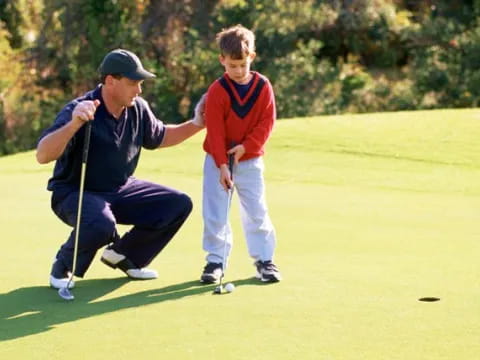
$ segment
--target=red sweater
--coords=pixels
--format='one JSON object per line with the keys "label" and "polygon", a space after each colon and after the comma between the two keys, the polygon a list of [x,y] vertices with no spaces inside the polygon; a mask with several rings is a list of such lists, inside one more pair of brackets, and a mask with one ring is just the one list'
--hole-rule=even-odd
{"label": "red sweater", "polygon": [[231,144],[243,144],[245,152],[240,161],[247,160],[264,154],[264,146],[272,131],[276,116],[275,101],[272,86],[266,77],[257,72],[253,72],[253,82],[248,92],[241,100],[232,82],[226,73],[209,86],[205,107],[205,120],[207,132],[203,146],[204,150],[214,158],[217,167],[223,164],[227,164],[227,150],[231,148]]}

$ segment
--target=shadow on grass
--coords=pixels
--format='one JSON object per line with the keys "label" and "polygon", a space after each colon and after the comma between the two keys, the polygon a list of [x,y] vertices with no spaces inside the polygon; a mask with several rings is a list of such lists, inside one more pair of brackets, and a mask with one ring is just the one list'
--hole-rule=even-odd
{"label": "shadow on grass", "polygon": [[[122,286],[131,280],[123,278],[85,280],[77,282],[76,288],[72,291],[75,297],[74,301],[66,301],[61,298],[56,290],[43,286],[27,287],[16,289],[8,293],[0,294],[0,342],[41,333],[52,329],[57,325],[125,309],[169,301],[191,296],[212,292],[216,285],[202,285],[198,280],[185,282],[168,286],[161,288],[148,290],[111,299],[97,300]],[[265,285],[254,278],[231,281],[237,286],[252,285]]]}

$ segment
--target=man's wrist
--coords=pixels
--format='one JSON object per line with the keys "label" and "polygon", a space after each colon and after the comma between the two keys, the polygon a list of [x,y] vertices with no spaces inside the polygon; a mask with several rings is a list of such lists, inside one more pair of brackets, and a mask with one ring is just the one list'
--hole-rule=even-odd
{"label": "man's wrist", "polygon": [[203,129],[205,126],[203,122],[203,121],[200,120],[196,117],[194,117],[191,121],[192,124],[201,129]]}

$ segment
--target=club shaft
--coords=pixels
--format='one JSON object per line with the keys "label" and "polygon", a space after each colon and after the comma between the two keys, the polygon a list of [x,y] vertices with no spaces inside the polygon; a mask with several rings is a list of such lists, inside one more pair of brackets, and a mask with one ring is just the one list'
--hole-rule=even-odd
{"label": "club shaft", "polygon": [[[229,188],[227,191],[227,203],[225,211],[224,235],[224,244],[222,262],[222,274],[220,278],[220,289],[222,289],[223,283],[223,279],[226,267],[227,246],[228,238],[228,223],[229,211],[233,195],[233,188]],[[233,180],[233,173],[234,155],[230,154],[228,158],[228,166],[230,174],[231,179]]]}
{"label": "club shaft", "polygon": [[83,150],[82,155],[82,159],[80,181],[79,195],[78,204],[76,224],[75,229],[73,258],[72,271],[71,275],[67,284],[67,290],[75,274],[77,262],[78,248],[80,228],[82,209],[85,180],[87,163],[89,147],[91,131],[91,122],[88,122],[86,126],[85,133]]}

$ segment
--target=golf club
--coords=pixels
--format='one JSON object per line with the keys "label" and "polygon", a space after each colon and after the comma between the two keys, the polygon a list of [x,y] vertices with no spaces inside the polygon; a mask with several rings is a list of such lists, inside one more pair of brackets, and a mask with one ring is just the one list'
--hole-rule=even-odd
{"label": "golf club", "polygon": [[84,141],[82,157],[81,171],[80,184],[78,204],[77,217],[75,230],[74,247],[73,261],[72,270],[69,279],[66,286],[58,290],[59,296],[66,300],[73,300],[74,298],[73,294],[69,289],[70,284],[72,281],[75,273],[76,267],[79,235],[82,206],[85,178],[86,168],[89,148],[91,129],[92,126],[91,121],[88,121],[86,125]]}
{"label": "golf club", "polygon": [[[228,219],[229,211],[233,194],[233,187],[227,190],[228,192],[227,197],[228,195],[225,214],[224,235],[223,255],[222,260],[222,273],[220,277],[220,281],[218,286],[214,290],[214,294],[221,294],[223,291],[223,280],[226,267],[226,256],[228,236],[227,228],[228,226]],[[233,173],[234,155],[230,154],[228,158],[228,166],[230,174],[231,180],[233,180]]]}

